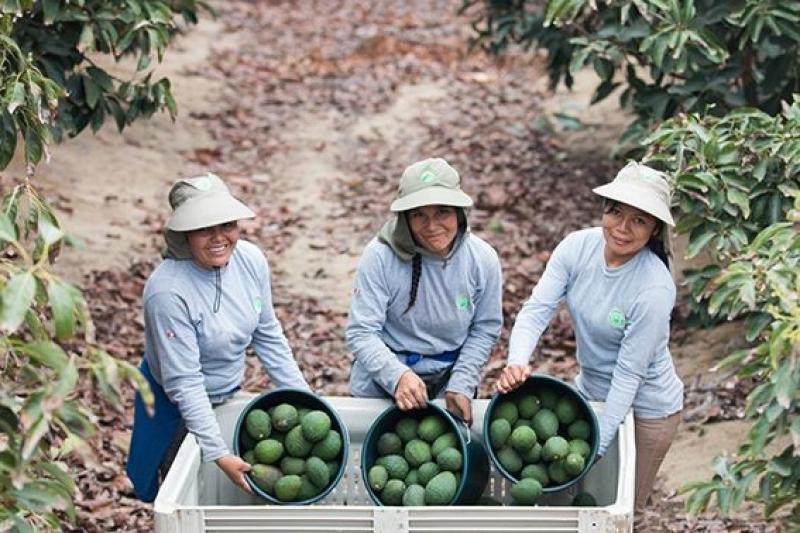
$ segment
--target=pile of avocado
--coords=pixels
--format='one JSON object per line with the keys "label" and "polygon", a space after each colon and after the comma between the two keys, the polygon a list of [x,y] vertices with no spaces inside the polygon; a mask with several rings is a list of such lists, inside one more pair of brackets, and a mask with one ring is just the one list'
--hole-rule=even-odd
{"label": "pile of avocado", "polygon": [[369,468],[366,481],[374,493],[384,505],[401,506],[449,505],[455,497],[462,475],[463,459],[460,442],[448,422],[441,415],[431,414],[418,420],[410,417],[400,419],[392,431],[381,434],[376,441],[377,460]]}
{"label": "pile of avocado", "polygon": [[533,505],[538,501],[544,487],[561,485],[581,474],[591,451],[591,424],[580,416],[581,410],[573,395],[560,395],[550,388],[540,388],[535,391],[523,390],[498,398],[490,414],[489,441],[496,458],[506,471],[520,481],[511,488],[511,497],[517,505]]}
{"label": "pile of avocado", "polygon": [[322,410],[312,410],[283,403],[266,410],[255,407],[246,415],[244,429],[240,436],[240,442],[243,446],[242,458],[253,466],[248,474],[253,482],[264,492],[283,502],[305,501],[318,495],[329,486],[340,470],[343,442],[342,435],[332,427],[330,415]]}

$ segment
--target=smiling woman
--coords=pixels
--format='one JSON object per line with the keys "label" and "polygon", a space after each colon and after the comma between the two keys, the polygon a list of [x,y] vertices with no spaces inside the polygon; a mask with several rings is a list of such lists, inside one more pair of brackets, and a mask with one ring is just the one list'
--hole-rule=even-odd
{"label": "smiling woman", "polygon": [[138,393],[136,397],[133,429],[127,471],[138,497],[146,502],[154,500],[159,484],[159,475],[164,476],[185,433],[191,432],[199,443],[204,461],[214,461],[236,485],[246,491],[250,490],[243,476],[251,466],[227,449],[213,410],[234,395],[240,386],[244,372],[245,349],[251,345],[275,386],[308,389],[273,310],[267,260],[256,246],[239,238],[238,220],[255,217],[254,213],[231,195],[223,181],[215,175],[178,180],[173,186],[168,197],[173,211],[166,225],[165,236],[167,247],[165,258],[148,279],[143,296],[145,327],[145,353],[140,369],[152,388],[155,398],[155,416],[149,416]]}
{"label": "smiling woman", "polygon": [[424,407],[428,399],[445,396],[448,410],[470,423],[472,419],[471,399],[475,396],[481,371],[499,334],[502,321],[501,298],[501,271],[498,256],[490,245],[469,231],[466,214],[473,201],[461,190],[459,174],[442,158],[432,158],[412,164],[402,173],[398,198],[390,205],[393,215],[364,251],[356,275],[346,334],[348,345],[354,356],[350,385],[353,396],[392,397],[402,411]]}
{"label": "smiling woman", "polygon": [[636,441],[636,511],[641,513],[652,488],[656,473],[676,433],[683,401],[683,385],[676,373],[668,347],[671,313],[677,291],[669,269],[668,248],[664,243],[669,235],[666,226],[674,225],[670,210],[670,188],[666,175],[644,165],[631,162],[620,171],[612,182],[593,190],[605,200],[601,226],[571,233],[556,247],[540,280],[517,317],[509,341],[509,361],[498,382],[498,391],[505,393],[517,388],[532,372],[528,362],[545,328],[562,302],[566,302],[575,330],[580,371],[576,381],[581,392],[589,399],[606,402],[600,421],[599,455],[603,456],[628,410],[634,408]]}

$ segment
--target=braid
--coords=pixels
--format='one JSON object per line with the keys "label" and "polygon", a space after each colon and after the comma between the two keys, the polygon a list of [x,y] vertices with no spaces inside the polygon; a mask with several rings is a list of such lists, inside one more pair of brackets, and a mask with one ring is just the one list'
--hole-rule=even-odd
{"label": "braid", "polygon": [[422,259],[421,255],[418,253],[413,256],[412,263],[412,274],[409,303],[403,314],[405,314],[414,306],[416,299],[421,275]]}

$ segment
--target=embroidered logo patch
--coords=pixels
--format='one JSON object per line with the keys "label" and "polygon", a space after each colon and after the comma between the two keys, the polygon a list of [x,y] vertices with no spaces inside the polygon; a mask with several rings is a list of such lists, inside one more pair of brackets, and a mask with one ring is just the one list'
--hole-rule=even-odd
{"label": "embroidered logo patch", "polygon": [[262,299],[260,297],[256,296],[253,300],[253,305],[256,312],[259,313],[261,312],[263,305]]}
{"label": "embroidered logo patch", "polygon": [[456,300],[456,307],[460,310],[466,310],[469,308],[471,301],[469,295],[460,295]]}
{"label": "embroidered logo patch", "polygon": [[419,180],[424,183],[428,183],[433,182],[436,178],[436,174],[430,170],[426,170],[420,175]]}
{"label": "embroidered logo patch", "polygon": [[622,328],[625,326],[626,320],[624,315],[620,309],[614,308],[609,313],[608,318],[608,322],[611,327],[616,328]]}
{"label": "embroidered logo patch", "polygon": [[195,188],[200,189],[198,190],[205,191],[211,189],[211,179],[204,177],[195,180],[194,184]]}

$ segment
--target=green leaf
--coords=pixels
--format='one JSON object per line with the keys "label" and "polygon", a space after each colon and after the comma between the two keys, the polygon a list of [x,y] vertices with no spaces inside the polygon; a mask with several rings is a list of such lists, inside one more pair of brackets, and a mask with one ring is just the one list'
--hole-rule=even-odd
{"label": "green leaf", "polygon": [[779,405],[789,411],[797,389],[797,384],[794,380],[790,365],[787,360],[777,372],[775,383],[775,398]]}
{"label": "green leaf", "polygon": [[17,237],[16,229],[11,221],[8,216],[4,213],[0,212],[0,240],[8,242],[16,241]]}
{"label": "green leaf", "polygon": [[707,232],[701,234],[697,237],[693,237],[687,247],[686,256],[687,259],[691,259],[701,252],[706,246],[716,235],[714,232]]}
{"label": "green leaf", "polygon": [[763,330],[773,319],[770,314],[763,312],[757,312],[748,316],[746,322],[747,327],[746,340],[750,342],[754,341]]}
{"label": "green leaf", "polygon": [[749,198],[746,193],[734,188],[729,188],[726,195],[729,202],[739,207],[745,219],[748,219],[750,214],[750,209]]}
{"label": "green leaf", "polygon": [[64,232],[58,227],[46,216],[44,215],[39,217],[38,224],[38,230],[45,244],[49,246],[60,240],[64,237]]}
{"label": "green leaf", "polygon": [[56,338],[61,341],[71,338],[74,334],[76,327],[76,321],[75,310],[76,304],[73,299],[73,291],[70,287],[58,280],[51,279],[48,284],[48,297],[53,316],[56,334]]}
{"label": "green leaf", "polygon": [[109,76],[107,72],[97,67],[92,66],[87,68],[87,72],[98,86],[104,91],[109,92],[113,92],[114,88],[113,79]]}
{"label": "green leaf", "polygon": [[26,162],[36,164],[41,160],[44,150],[42,137],[39,134],[34,128],[29,128],[25,133],[25,154]]}
{"label": "green leaf", "polygon": [[97,103],[100,98],[101,94],[100,90],[98,86],[91,77],[87,76],[83,76],[82,79],[85,95],[85,100],[89,108],[93,109],[96,107]]}
{"label": "green leaf", "polygon": [[11,92],[11,96],[6,105],[9,114],[13,114],[15,110],[24,104],[26,99],[26,94],[27,92],[23,83],[18,81],[13,84]]}
{"label": "green leaf", "polygon": [[11,277],[0,295],[2,298],[2,306],[0,309],[0,329],[6,332],[13,332],[20,326],[24,319],[28,309],[32,304],[35,292],[35,279],[32,273],[28,271],[24,271],[16,274]]}
{"label": "green leaf", "polygon": [[44,19],[44,23],[48,25],[52,24],[57,18],[59,14],[60,10],[60,0],[43,0],[42,3]]}
{"label": "green leaf", "polygon": [[61,347],[51,341],[36,341],[23,344],[19,350],[27,355],[33,360],[40,364],[59,372],[63,370],[69,361],[68,357]]}

